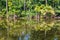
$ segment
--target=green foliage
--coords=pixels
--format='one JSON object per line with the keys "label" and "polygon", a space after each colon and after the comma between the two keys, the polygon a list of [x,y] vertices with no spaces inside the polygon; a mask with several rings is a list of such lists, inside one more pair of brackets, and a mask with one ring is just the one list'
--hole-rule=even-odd
{"label": "green foliage", "polygon": [[36,11],[42,14],[43,15],[47,14],[45,13],[47,12],[51,12],[49,13],[55,14],[54,11],[54,9],[50,6],[46,5],[48,6],[42,5],[41,6],[37,6],[35,7],[35,11]]}
{"label": "green foliage", "polygon": [[[13,36],[21,36],[23,31],[24,31],[24,33],[26,33],[26,30],[28,31],[30,31],[30,30],[35,30],[35,31],[38,31],[39,30],[39,31],[48,31],[48,30],[51,30],[52,28],[54,28],[55,23],[54,22],[48,21],[48,22],[51,22],[51,23],[47,23],[47,22],[43,21],[43,19],[41,18],[40,19],[39,22],[37,23],[37,17],[36,14],[40,13],[42,17],[43,16],[48,12],[52,14],[55,14],[55,12],[60,13],[60,0],[54,0],[52,1],[52,0],[26,0],[24,1],[24,0],[8,0],[8,13],[7,14],[8,14],[8,18],[6,19],[6,0],[0,0],[0,20],[1,22],[0,22],[0,28],[6,28],[7,29],[10,28],[8,32],[9,32],[9,35],[12,36],[13,35]],[[36,20],[31,20],[35,18],[30,18],[34,16],[36,18]],[[1,40],[4,40],[4,37],[1,38]],[[47,5],[45,5],[45,3],[47,1]],[[14,17],[15,14],[17,17],[16,18]],[[59,24],[56,24],[57,27],[58,25],[60,26]],[[51,17],[49,15],[48,16]],[[57,29],[59,29],[59,27]],[[21,20],[21,19],[23,19]],[[7,22],[7,21],[9,21]],[[39,23],[39,22],[41,22]],[[14,19],[15,18],[15,19]],[[42,19],[42,20],[41,20]],[[49,19],[50,20],[50,19]],[[27,28],[27,29],[26,29]]]}

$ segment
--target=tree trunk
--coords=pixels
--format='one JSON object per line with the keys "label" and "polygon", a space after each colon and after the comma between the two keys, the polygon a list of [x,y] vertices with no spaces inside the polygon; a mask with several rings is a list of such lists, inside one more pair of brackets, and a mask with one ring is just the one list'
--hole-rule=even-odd
{"label": "tree trunk", "polygon": [[47,7],[47,0],[45,0],[46,5]]}

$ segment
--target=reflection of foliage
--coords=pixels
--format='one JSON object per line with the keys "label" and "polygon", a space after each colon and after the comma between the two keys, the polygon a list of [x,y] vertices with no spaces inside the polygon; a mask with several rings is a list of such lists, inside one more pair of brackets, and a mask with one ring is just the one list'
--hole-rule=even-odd
{"label": "reflection of foliage", "polygon": [[[46,32],[46,36],[44,31],[41,31],[37,30],[39,31],[32,30],[32,31],[31,35],[30,40],[46,40],[44,39],[49,40],[54,40],[54,38],[56,34],[55,33],[54,35],[55,31],[52,31]],[[54,33],[53,34],[53,32],[54,32]]]}
{"label": "reflection of foliage", "polygon": [[40,21],[42,22],[35,24],[37,23],[31,23],[34,24],[30,26],[34,26],[33,27],[36,31],[41,30],[41,31],[46,30],[47,31],[48,30],[52,30],[50,29],[54,27],[54,20],[53,22],[49,21],[44,22],[46,21]]}
{"label": "reflection of foliage", "polygon": [[6,28],[0,28],[0,40],[5,40],[6,36]]}

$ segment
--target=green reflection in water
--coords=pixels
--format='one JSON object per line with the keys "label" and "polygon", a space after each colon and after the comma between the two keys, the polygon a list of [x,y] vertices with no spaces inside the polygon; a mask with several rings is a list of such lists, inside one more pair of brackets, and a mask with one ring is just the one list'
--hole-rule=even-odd
{"label": "green reflection in water", "polygon": [[[9,31],[9,40],[18,40],[19,37],[21,37],[22,40],[24,40],[23,38],[24,38],[27,33],[30,35],[30,39],[29,40],[54,40],[56,37],[58,40],[60,40],[60,21],[57,20],[41,20],[38,23],[35,21],[34,20],[32,21],[30,20],[30,21],[27,21],[27,20],[20,20],[20,21],[18,21],[17,23],[20,23],[17,25],[16,23],[15,25],[17,25],[16,27],[11,26]],[[0,29],[0,40],[5,40],[7,37],[6,35],[7,35],[7,31],[6,31],[6,28],[3,29]],[[35,29],[35,26],[37,29]],[[46,31],[46,34],[45,34],[45,31]],[[24,32],[24,34],[21,33]],[[19,26],[18,25],[19,25]],[[42,25],[42,26],[41,26]],[[18,26],[18,27],[17,26]],[[1,28],[1,27],[0,27]],[[23,36],[22,36],[23,35]]]}
{"label": "green reflection in water", "polygon": [[[50,21],[52,20],[46,20],[48,21],[44,21],[48,24],[46,25],[50,24],[51,25],[47,27],[52,27],[51,28],[51,30],[46,31],[46,30],[44,31],[45,30],[39,30],[35,31],[37,30],[32,30],[31,33],[30,40],[60,40],[60,21],[58,20],[54,20]],[[46,33],[45,35],[45,31],[47,32]],[[52,24],[53,24],[53,25],[52,26]],[[49,28],[48,28],[48,29],[49,29]]]}
{"label": "green reflection in water", "polygon": [[52,29],[46,32],[46,33],[45,35],[45,31],[42,31],[38,30],[39,31],[32,30],[31,33],[30,40],[60,40],[60,30],[52,28]]}

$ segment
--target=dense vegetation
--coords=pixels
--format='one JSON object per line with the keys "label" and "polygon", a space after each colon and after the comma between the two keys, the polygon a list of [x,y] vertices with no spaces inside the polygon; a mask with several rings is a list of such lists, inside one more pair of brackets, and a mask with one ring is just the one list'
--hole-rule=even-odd
{"label": "dense vegetation", "polygon": [[[51,19],[54,18],[57,15],[59,16],[60,15],[60,0],[0,0],[0,27],[2,31],[4,29],[4,30],[7,30],[7,36],[21,36],[21,35],[24,30],[24,32],[25,34],[27,33],[33,29],[33,30],[38,31],[39,29],[40,31],[48,31],[48,30],[51,30],[53,28],[57,27],[57,26],[60,26],[59,24],[55,23],[54,19]],[[0,40],[3,40],[3,38],[1,38]],[[46,20],[49,20],[49,21],[46,21]],[[47,16],[46,18],[45,16]],[[44,17],[45,19],[43,19]],[[51,21],[53,21],[52,23]],[[53,17],[51,18],[51,17]],[[55,26],[55,25],[57,25]]]}

